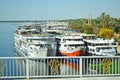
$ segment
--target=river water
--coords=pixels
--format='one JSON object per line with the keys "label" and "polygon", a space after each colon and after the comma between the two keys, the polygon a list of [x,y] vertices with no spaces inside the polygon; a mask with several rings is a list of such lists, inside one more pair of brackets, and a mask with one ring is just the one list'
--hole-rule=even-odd
{"label": "river water", "polygon": [[18,26],[29,24],[33,24],[32,23],[20,22],[0,22],[0,57],[9,57],[14,56],[14,32]]}

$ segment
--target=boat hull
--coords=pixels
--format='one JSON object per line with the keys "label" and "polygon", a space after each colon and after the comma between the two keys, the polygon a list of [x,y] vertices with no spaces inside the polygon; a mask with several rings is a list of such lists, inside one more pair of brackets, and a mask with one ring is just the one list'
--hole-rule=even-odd
{"label": "boat hull", "polygon": [[68,52],[59,52],[59,54],[61,54],[63,56],[83,56],[84,55],[84,51],[82,50],[78,50],[70,53]]}

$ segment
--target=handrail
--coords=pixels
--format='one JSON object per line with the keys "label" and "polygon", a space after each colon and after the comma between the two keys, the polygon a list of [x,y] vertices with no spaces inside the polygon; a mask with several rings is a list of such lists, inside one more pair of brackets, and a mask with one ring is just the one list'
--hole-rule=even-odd
{"label": "handrail", "polygon": [[0,61],[3,61],[5,63],[5,67],[3,68],[1,72],[2,72],[2,76],[0,76],[0,80],[2,78],[28,78],[26,79],[33,78],[41,78],[46,77],[44,78],[53,77],[72,77],[83,77],[93,76],[91,77],[98,76],[120,76],[120,56],[68,56],[54,56],[50,57],[0,57]]}

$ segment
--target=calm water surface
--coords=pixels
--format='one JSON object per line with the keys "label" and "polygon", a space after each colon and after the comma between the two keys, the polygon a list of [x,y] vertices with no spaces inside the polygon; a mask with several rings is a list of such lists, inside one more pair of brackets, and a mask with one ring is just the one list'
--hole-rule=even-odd
{"label": "calm water surface", "polygon": [[9,23],[11,22],[6,23],[8,22],[0,22],[0,57],[7,57],[14,56],[14,32],[17,27],[21,25],[27,24],[29,23],[23,23],[15,22]]}

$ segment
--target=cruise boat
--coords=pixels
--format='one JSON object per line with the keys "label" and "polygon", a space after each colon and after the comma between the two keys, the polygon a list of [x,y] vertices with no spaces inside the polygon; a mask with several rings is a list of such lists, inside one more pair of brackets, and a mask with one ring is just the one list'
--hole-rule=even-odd
{"label": "cruise boat", "polygon": [[78,33],[71,31],[65,31],[60,34],[56,35],[56,39],[55,39],[57,43],[57,48],[58,50],[57,55],[64,56],[83,56],[84,54],[84,45],[83,38],[79,35],[76,34]]}
{"label": "cruise boat", "polygon": [[95,38],[93,39],[87,40],[89,39],[83,40],[85,41],[87,53],[90,55],[97,55],[110,56],[114,56],[112,55],[118,54],[117,51],[117,46],[113,38],[111,39],[105,39],[99,38]]}
{"label": "cruise boat", "polygon": [[56,44],[55,39],[51,37],[52,36],[46,33],[41,33],[40,29],[36,28],[31,28],[31,24],[30,26],[26,26],[25,28],[25,26],[17,29],[14,35],[14,39],[15,45],[14,43],[15,47],[14,45],[16,51],[20,53],[21,56],[28,57],[42,57],[51,56],[55,56],[56,54]]}

